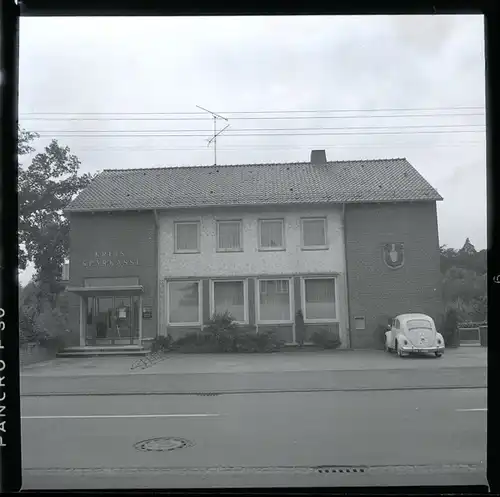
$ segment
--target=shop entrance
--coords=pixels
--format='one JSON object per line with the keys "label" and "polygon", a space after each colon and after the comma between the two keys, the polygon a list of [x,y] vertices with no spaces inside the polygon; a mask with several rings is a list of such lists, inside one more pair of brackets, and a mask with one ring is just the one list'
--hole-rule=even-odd
{"label": "shop entrance", "polygon": [[91,296],[87,298],[87,308],[86,345],[124,345],[133,344],[139,341],[139,296]]}

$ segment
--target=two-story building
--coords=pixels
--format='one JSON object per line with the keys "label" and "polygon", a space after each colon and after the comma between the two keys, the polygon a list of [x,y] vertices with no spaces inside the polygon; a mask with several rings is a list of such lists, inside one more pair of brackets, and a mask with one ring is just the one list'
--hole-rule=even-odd
{"label": "two-story building", "polygon": [[374,331],[387,317],[404,312],[422,312],[438,318],[442,311],[436,202],[443,199],[405,159],[327,162],[324,151],[313,151],[310,163],[266,164],[116,170],[104,170],[66,209],[71,225],[70,276],[68,290],[73,295],[71,309],[76,345],[83,347],[112,345],[141,347],[158,335],[171,335],[174,339],[190,331],[199,331],[214,312],[230,311],[236,320],[260,330],[274,329],[288,344],[296,343],[295,314],[301,309],[306,323],[306,342],[313,331],[324,326],[338,333],[343,347],[364,348],[376,346]]}

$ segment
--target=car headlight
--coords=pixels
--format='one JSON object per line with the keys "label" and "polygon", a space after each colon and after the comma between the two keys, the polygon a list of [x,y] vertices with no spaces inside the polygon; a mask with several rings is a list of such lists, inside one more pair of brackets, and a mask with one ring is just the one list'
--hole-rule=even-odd
{"label": "car headlight", "polygon": [[408,345],[408,341],[407,340],[403,340],[403,343],[406,347]]}
{"label": "car headlight", "polygon": [[442,341],[439,337],[437,340],[437,344],[440,345],[442,344]]}

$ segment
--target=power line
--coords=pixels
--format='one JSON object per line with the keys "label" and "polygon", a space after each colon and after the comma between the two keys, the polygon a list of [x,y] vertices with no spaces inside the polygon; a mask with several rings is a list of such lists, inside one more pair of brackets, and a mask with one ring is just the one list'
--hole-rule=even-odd
{"label": "power line", "polygon": [[[286,145],[276,146],[265,146],[253,145],[250,147],[223,147],[218,149],[222,151],[248,151],[244,149],[250,148],[256,151],[281,150],[299,150],[315,148],[332,149],[374,149],[378,148],[385,149],[394,149],[398,148],[413,149],[424,149],[428,150],[434,148],[463,148],[476,145],[484,145],[484,142],[468,142],[456,144],[411,144],[407,145],[401,144],[389,145],[381,145],[377,144],[371,145],[316,145],[290,146]],[[206,147],[127,147],[79,148],[79,152],[145,152],[168,151],[205,151]]]}
{"label": "power line", "polygon": [[[483,109],[483,106],[453,106],[449,107],[437,107],[405,108],[383,108],[361,109],[339,109],[321,110],[317,109],[313,110],[276,110],[254,111],[220,111],[220,114],[242,115],[255,114],[277,114],[300,113],[321,113],[344,112],[366,112],[409,111],[425,111],[448,110],[472,110]],[[31,112],[21,113],[21,115],[202,115],[204,112],[111,112],[107,113],[95,112],[69,112]]]}
{"label": "power line", "polygon": [[[485,127],[485,124],[438,124],[434,125],[409,125],[387,126],[372,126],[352,127],[348,126],[338,127],[317,127],[295,128],[255,128],[233,129],[233,132],[262,131],[302,131],[325,130],[346,130],[350,129],[355,130],[386,129],[419,128],[452,128],[475,127]],[[140,133],[167,133],[174,132],[179,133],[190,132],[206,132],[206,129],[169,129],[171,130],[157,129],[136,130],[129,129],[127,130],[38,130],[32,132],[41,133],[125,133],[129,132]]]}
{"label": "power line", "polygon": [[[356,115],[346,116],[342,115],[322,116],[304,116],[300,115],[296,116],[270,116],[254,117],[250,116],[242,117],[232,117],[231,120],[294,120],[306,119],[308,120],[317,119],[361,119],[384,118],[427,117],[467,117],[480,116],[484,117],[484,112],[480,113],[450,113],[428,114],[408,114],[376,115]],[[67,117],[25,117],[21,119],[24,121],[212,121],[212,118],[196,117],[121,117],[79,117],[75,118]]]}
{"label": "power line", "polygon": [[[285,136],[334,136],[377,135],[430,134],[444,134],[467,133],[484,133],[484,130],[433,130],[429,131],[400,131],[378,132],[367,132],[345,133],[336,132],[330,133],[276,133],[268,134],[264,133],[228,134],[224,136],[231,137],[262,137]],[[198,134],[154,134],[150,133],[146,134],[90,134],[85,135],[77,134],[64,134],[58,133],[57,136],[69,138],[131,138],[129,137],[142,138],[158,137],[167,138],[193,138],[200,137],[209,138],[212,136],[206,134],[202,135]],[[50,134],[40,136],[53,136],[53,132],[46,132]]]}

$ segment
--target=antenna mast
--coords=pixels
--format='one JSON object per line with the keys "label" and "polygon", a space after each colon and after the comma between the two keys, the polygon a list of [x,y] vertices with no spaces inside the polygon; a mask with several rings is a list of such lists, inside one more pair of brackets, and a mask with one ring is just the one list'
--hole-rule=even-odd
{"label": "antenna mast", "polygon": [[214,165],[217,165],[217,146],[216,148],[217,141],[217,137],[225,131],[230,125],[226,125],[223,129],[217,132],[217,119],[222,119],[228,122],[228,119],[220,115],[213,112],[202,107],[197,105],[196,107],[206,112],[210,113],[213,117],[213,134],[212,138],[208,142],[208,147],[213,141],[214,145]]}

